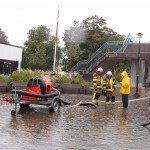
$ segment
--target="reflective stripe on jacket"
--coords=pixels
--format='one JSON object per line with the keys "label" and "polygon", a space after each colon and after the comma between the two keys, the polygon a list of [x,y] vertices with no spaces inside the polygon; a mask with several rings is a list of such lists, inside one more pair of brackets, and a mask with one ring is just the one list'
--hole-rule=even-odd
{"label": "reflective stripe on jacket", "polygon": [[109,79],[108,77],[106,80],[106,89],[105,87],[106,91],[113,92],[116,88],[116,84],[114,79],[112,78]]}
{"label": "reflective stripe on jacket", "polygon": [[103,81],[102,85],[104,86],[102,87],[104,91],[105,89],[106,91],[106,78],[104,78]]}
{"label": "reflective stripe on jacket", "polygon": [[102,81],[103,83],[102,78],[100,75],[94,74],[93,77],[93,85],[95,89],[101,89],[102,87]]}

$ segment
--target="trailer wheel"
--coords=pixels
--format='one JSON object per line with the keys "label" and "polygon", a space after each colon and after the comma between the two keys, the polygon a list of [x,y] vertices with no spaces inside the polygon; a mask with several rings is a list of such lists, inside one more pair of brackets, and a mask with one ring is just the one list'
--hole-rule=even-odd
{"label": "trailer wheel", "polygon": [[52,112],[54,112],[59,111],[60,107],[60,100],[59,99],[55,99],[52,106],[49,107],[49,111]]}
{"label": "trailer wheel", "polygon": [[16,111],[15,110],[11,110],[11,115],[14,116],[16,115]]}
{"label": "trailer wheel", "polygon": [[29,109],[30,108],[30,104],[20,104],[20,108],[23,109]]}

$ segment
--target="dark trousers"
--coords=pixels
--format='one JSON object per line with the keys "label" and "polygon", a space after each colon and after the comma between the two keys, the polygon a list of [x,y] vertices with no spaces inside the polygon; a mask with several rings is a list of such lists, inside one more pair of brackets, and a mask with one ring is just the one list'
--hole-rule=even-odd
{"label": "dark trousers", "polygon": [[102,93],[96,93],[94,99],[98,99],[97,100],[100,98],[101,94]]}
{"label": "dark trousers", "polygon": [[128,108],[128,94],[122,94],[122,100],[123,106],[124,108]]}
{"label": "dark trousers", "polygon": [[93,96],[92,102],[96,104],[100,103],[99,102],[99,99],[101,95],[101,93],[94,93]]}
{"label": "dark trousers", "polygon": [[110,96],[112,97],[106,96],[106,102],[109,102],[111,97],[111,102],[114,103],[115,101],[115,96]]}

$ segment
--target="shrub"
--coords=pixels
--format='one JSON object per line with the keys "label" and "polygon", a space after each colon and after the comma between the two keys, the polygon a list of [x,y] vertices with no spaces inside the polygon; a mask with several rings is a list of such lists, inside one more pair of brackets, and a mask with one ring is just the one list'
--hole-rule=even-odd
{"label": "shrub", "polygon": [[33,71],[29,69],[25,70],[21,70],[20,72],[18,71],[14,71],[11,76],[10,79],[11,81],[15,81],[26,82],[30,79],[35,77],[38,76],[39,76],[39,72],[37,70]]}
{"label": "shrub", "polygon": [[10,77],[6,76],[0,76],[0,81],[6,82],[10,81]]}
{"label": "shrub", "polygon": [[93,83],[91,82],[86,82],[83,78],[83,76],[79,74],[75,77],[70,78],[70,77],[66,75],[67,76],[54,75],[56,76],[51,76],[51,72],[47,72],[35,70],[33,71],[30,69],[23,70],[25,69],[23,69],[19,72],[18,70],[13,72],[9,77],[4,76],[0,76],[0,81],[5,81],[3,82],[8,81],[6,82],[11,81],[27,82],[32,78],[39,77],[39,76],[44,74],[49,75],[51,79],[52,79],[54,83],[65,84],[76,84],[87,85]]}
{"label": "shrub", "polygon": [[73,84],[81,84],[81,85],[86,83],[86,81],[84,80],[82,75],[78,74],[76,77],[72,78],[71,78],[67,76],[63,76],[57,75],[53,78],[53,82],[55,83],[64,84],[62,83]]}

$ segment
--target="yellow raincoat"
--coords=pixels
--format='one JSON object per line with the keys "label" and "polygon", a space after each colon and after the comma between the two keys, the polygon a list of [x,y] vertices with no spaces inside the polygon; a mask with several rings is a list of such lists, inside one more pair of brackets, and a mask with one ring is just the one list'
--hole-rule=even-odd
{"label": "yellow raincoat", "polygon": [[129,79],[128,75],[126,71],[123,71],[121,74],[122,79],[121,84],[120,93],[123,94],[130,94],[130,77]]}

